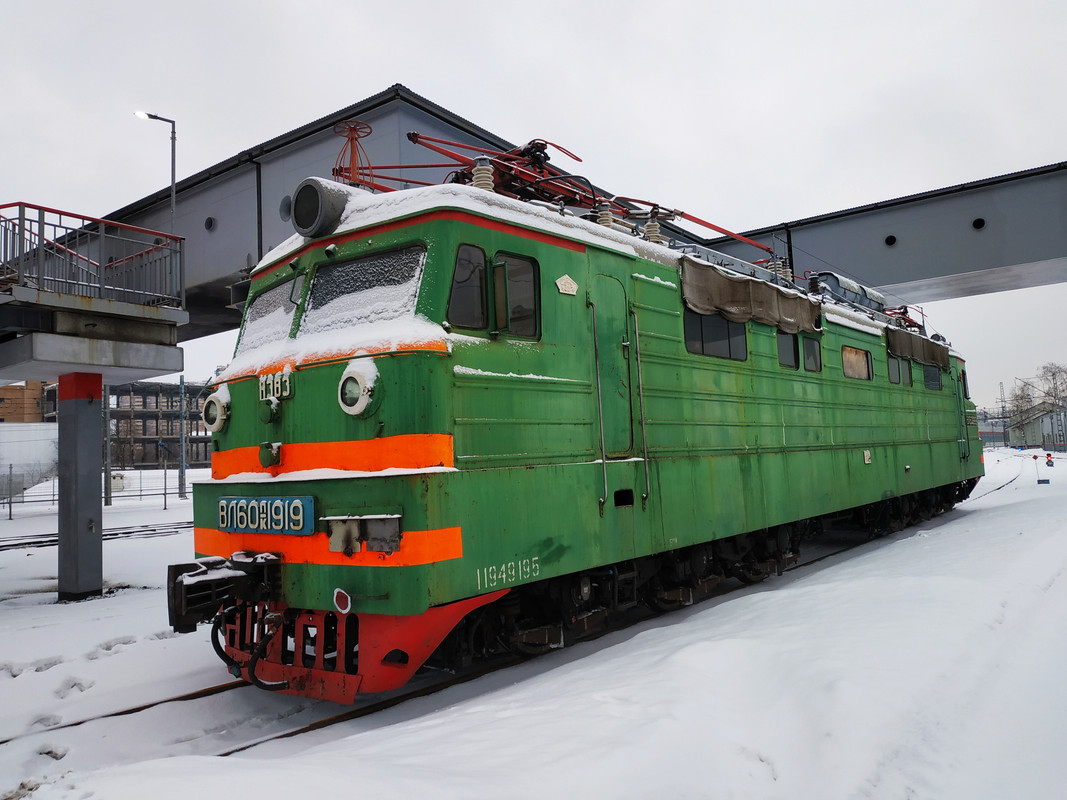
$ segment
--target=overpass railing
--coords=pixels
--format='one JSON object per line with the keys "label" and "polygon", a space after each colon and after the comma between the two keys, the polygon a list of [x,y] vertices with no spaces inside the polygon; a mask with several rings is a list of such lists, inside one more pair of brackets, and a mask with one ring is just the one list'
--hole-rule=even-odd
{"label": "overpass railing", "polygon": [[10,294],[14,285],[42,292],[118,301],[140,305],[185,308],[185,289],[182,238],[175,235],[24,203],[0,204],[0,292]]}

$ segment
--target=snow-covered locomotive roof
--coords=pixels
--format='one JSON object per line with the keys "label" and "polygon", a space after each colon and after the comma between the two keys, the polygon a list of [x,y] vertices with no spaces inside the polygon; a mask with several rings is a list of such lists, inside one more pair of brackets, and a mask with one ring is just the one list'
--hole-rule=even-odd
{"label": "snow-covered locomotive roof", "polygon": [[[597,224],[569,213],[564,214],[537,204],[517,200],[461,184],[444,184],[376,194],[358,188],[335,184],[349,194],[347,202],[332,236],[425,212],[445,208],[462,209],[589,244],[657,262],[675,268],[679,266],[680,252],[669,247],[642,239],[629,232]],[[311,240],[299,234],[295,234],[265,255],[252,273],[253,278],[269,266],[299,250]],[[740,268],[747,263],[721,253],[722,265],[736,264]]]}
{"label": "snow-covered locomotive roof", "polygon": [[[818,306],[824,320],[875,335],[883,335],[887,327],[899,326],[898,322],[883,314],[884,298],[875,291],[839,275],[827,273],[818,291],[813,293],[775,275],[772,270],[702,247],[686,244],[674,247],[649,241],[618,225],[608,226],[535,202],[526,202],[465,184],[444,184],[378,193],[322,179],[309,179],[327,187],[330,192],[343,197],[343,208],[328,235],[335,236],[440,209],[459,209],[657,263],[682,273],[684,263],[703,265],[733,279],[742,278],[774,285],[775,292],[782,295],[806,298]],[[267,254],[252,272],[253,278],[307,246],[314,239],[296,233]],[[911,331],[922,338],[927,338],[922,331]]]}

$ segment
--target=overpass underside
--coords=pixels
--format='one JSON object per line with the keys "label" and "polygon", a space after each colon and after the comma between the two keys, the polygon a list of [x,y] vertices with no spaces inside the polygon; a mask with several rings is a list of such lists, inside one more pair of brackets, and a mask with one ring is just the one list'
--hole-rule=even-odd
{"label": "overpass underside", "polygon": [[[890,303],[916,303],[1067,282],[1067,162],[746,232],[746,236],[773,247],[780,257],[789,257],[795,274],[833,270],[887,294]],[[752,258],[757,251],[734,240],[716,239],[706,244],[740,258]]]}

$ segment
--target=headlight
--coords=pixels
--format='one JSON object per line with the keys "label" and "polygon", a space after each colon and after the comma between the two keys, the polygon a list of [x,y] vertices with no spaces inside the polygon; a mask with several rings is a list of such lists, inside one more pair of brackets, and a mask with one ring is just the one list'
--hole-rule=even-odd
{"label": "headlight", "polygon": [[373,387],[378,376],[378,370],[369,359],[360,359],[360,361],[350,363],[340,377],[340,381],[337,385],[337,400],[343,412],[356,416],[365,412],[373,394]]}
{"label": "headlight", "polygon": [[371,398],[371,388],[364,376],[356,372],[346,370],[338,386],[338,399],[343,411],[352,415],[361,414],[367,407]]}
{"label": "headlight", "polygon": [[202,416],[206,429],[213,433],[219,432],[224,426],[228,417],[230,408],[229,403],[224,400],[218,393],[214,393],[206,399],[202,412]]}

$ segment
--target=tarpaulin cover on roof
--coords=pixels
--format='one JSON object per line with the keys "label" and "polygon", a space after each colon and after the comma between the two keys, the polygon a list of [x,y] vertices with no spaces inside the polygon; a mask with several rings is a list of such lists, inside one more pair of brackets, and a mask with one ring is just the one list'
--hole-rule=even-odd
{"label": "tarpaulin cover on roof", "polygon": [[886,332],[888,349],[891,354],[916,361],[923,364],[935,365],[943,369],[949,369],[949,350],[947,346],[901,328],[887,327]]}
{"label": "tarpaulin cover on roof", "polygon": [[752,320],[775,327],[787,333],[820,332],[820,301],[816,298],[803,295],[752,277],[728,274],[714,266],[684,255],[681,260],[682,295],[685,303],[692,311],[702,314],[718,313],[732,322],[742,323]]}

